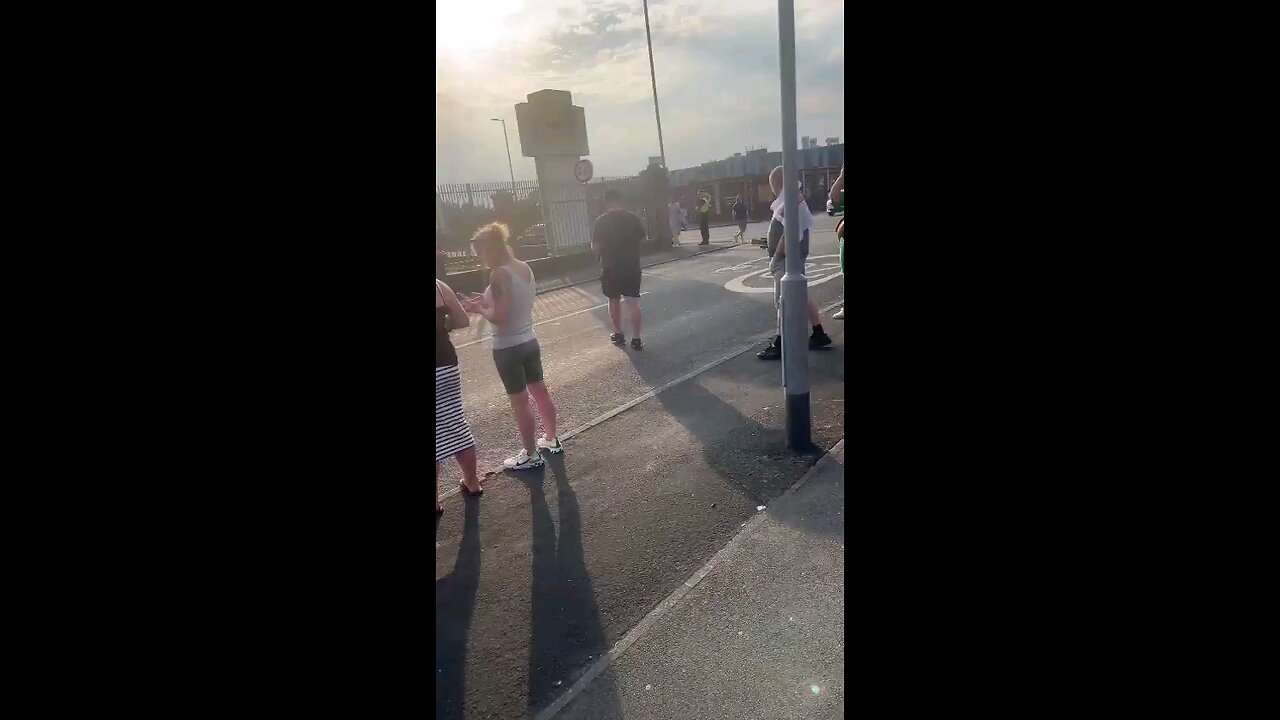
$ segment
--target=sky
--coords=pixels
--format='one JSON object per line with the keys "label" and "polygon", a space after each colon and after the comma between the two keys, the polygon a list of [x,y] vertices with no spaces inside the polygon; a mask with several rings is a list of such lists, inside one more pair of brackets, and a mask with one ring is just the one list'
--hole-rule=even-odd
{"label": "sky", "polygon": [[[543,89],[570,90],[574,104],[583,107],[595,176],[624,176],[637,174],[659,151],[641,0],[447,0],[436,3],[436,183],[501,181],[509,178],[502,126],[489,118],[505,118],[516,180],[535,180],[533,159],[521,156],[514,109],[531,92]],[[690,3],[685,0],[650,0],[649,15],[664,143],[669,169],[692,167],[755,147],[781,150],[781,112],[777,0]],[[844,138],[844,4],[831,0],[795,0],[797,75],[797,136]]]}

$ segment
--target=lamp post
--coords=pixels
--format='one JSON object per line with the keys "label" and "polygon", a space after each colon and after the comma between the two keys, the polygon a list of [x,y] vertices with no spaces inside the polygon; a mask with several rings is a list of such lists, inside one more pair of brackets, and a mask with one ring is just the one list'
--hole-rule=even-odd
{"label": "lamp post", "polygon": [[810,388],[808,383],[807,310],[807,279],[804,273],[804,259],[799,250],[800,239],[799,198],[797,194],[796,104],[795,21],[793,0],[778,0],[779,24],[783,158],[784,228],[786,248],[785,273],[780,280],[782,312],[782,356],[787,444],[794,450],[802,451],[811,448]]}
{"label": "lamp post", "polygon": [[647,0],[644,0],[643,5],[646,30],[646,37],[648,48],[648,54],[651,71],[651,81],[652,85],[657,125],[658,136],[663,167],[667,168],[662,134],[655,75],[649,22],[648,7]]}
{"label": "lamp post", "polygon": [[504,134],[504,141],[506,146],[513,196],[515,191],[515,186],[514,175],[510,152],[508,135],[504,119],[491,118],[491,121],[496,121],[502,123]]}

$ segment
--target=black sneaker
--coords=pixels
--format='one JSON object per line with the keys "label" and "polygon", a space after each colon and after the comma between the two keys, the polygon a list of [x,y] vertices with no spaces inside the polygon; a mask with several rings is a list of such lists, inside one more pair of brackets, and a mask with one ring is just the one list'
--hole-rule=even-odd
{"label": "black sneaker", "polygon": [[828,346],[833,342],[831,338],[825,332],[821,334],[815,333],[809,338],[809,345],[810,349],[816,349]]}
{"label": "black sneaker", "polygon": [[764,349],[756,354],[758,358],[764,360],[773,360],[780,359],[782,353],[780,345],[772,343]]}
{"label": "black sneaker", "polygon": [[631,342],[631,346],[633,350],[643,350],[643,341],[639,338],[633,338]]}
{"label": "black sneaker", "polygon": [[610,335],[610,341],[616,344],[625,344],[625,337],[623,333],[619,333],[615,332]]}

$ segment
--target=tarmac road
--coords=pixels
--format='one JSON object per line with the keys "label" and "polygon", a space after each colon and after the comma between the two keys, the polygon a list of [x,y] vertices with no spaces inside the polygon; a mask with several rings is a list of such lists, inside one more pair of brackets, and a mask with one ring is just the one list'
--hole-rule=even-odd
{"label": "tarmac road", "polygon": [[[776,318],[764,251],[747,245],[655,266],[643,271],[644,351],[609,343],[610,323],[597,281],[538,295],[534,312],[548,386],[559,408],[559,432],[567,448],[541,471],[488,476],[482,499],[465,499],[452,493],[461,474],[450,460],[440,482],[447,512],[436,528],[436,716],[442,718],[515,718],[533,714],[552,703],[596,659],[731,539],[744,522],[798,479],[822,452],[843,437],[845,322],[823,314],[823,325],[836,344],[809,357],[815,451],[798,455],[785,448],[780,363],[757,360],[753,352],[771,338]],[[463,377],[464,412],[477,438],[481,473],[496,471],[520,447],[510,408],[494,368],[483,320],[454,335]],[[810,294],[820,308],[838,307],[843,295],[833,218],[819,216],[811,247]],[[611,695],[603,677],[591,691],[607,705]]]}

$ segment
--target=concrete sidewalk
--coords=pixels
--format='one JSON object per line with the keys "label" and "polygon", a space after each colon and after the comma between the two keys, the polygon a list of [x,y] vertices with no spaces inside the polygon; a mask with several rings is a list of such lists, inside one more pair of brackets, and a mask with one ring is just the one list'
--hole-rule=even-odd
{"label": "concrete sidewalk", "polygon": [[842,440],[791,490],[751,520],[725,548],[615,645],[611,653],[567,693],[568,704],[557,703],[538,716],[538,720],[671,718],[765,720],[842,718],[844,714],[844,445]]}

